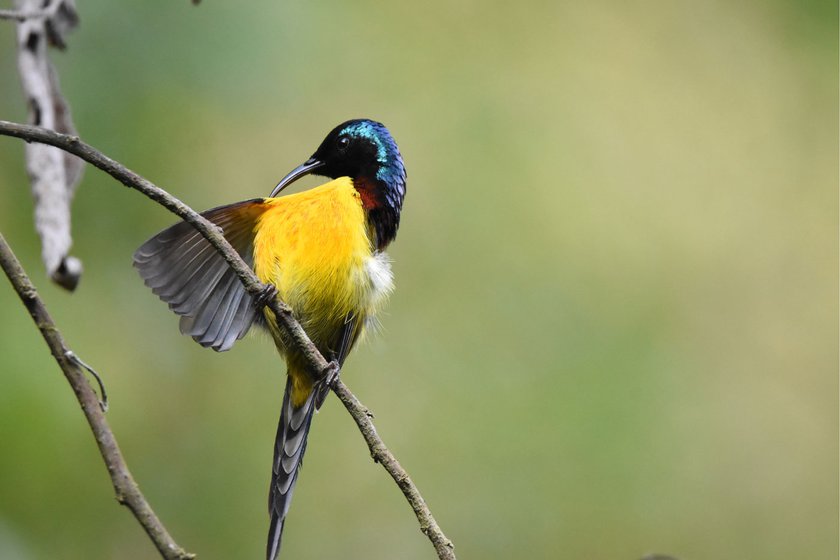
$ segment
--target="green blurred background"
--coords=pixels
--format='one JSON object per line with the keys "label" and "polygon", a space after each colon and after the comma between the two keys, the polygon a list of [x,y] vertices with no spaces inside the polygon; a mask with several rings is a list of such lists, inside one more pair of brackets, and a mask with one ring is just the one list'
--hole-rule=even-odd
{"label": "green blurred background", "polygon": [[[391,249],[398,287],[383,319],[384,332],[350,357],[343,379],[376,414],[377,428],[418,484],[462,559],[633,559],[657,550],[685,559],[835,559],[838,547],[837,4],[829,1],[519,3],[460,1],[420,3],[346,2],[126,2],[78,1],[83,25],[55,58],[82,137],[198,209],[267,194],[281,176],[309,156],[326,132],[344,119],[363,116],[385,121],[399,142],[410,174],[401,232]],[[132,250],[174,219],[165,210],[89,168],[74,203],[74,253],[84,261],[86,275],[73,296],[49,284],[40,264],[20,140],[0,138],[0,229],[27,267],[72,348],[105,376],[113,404],[108,416],[140,486],[179,542],[202,558],[260,558],[264,553],[268,472],[285,371],[264,335],[248,337],[227,354],[214,354],[178,334],[176,318],[144,286],[130,265]],[[155,558],[157,554],[127,510],[119,506],[78,406],[24,309],[3,279],[0,292],[0,559]],[[305,467],[286,530],[283,558],[429,559],[434,555],[396,486],[370,459],[356,426],[333,397],[315,420]],[[25,120],[25,108],[15,70],[13,24],[0,21],[0,119]]]}

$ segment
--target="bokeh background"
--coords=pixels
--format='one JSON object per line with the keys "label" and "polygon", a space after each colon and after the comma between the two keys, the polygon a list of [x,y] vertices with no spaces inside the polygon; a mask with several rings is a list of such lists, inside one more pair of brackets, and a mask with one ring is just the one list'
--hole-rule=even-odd
{"label": "bokeh background", "polygon": [[[377,428],[416,481],[463,559],[555,558],[629,560],[660,551],[683,559],[835,559],[838,549],[838,213],[837,4],[829,1],[667,2],[272,2],[124,2],[78,1],[82,22],[66,53],[54,55],[82,137],[198,209],[266,194],[285,173],[309,156],[328,129],[347,118],[366,116],[386,122],[397,138],[409,169],[409,188],[400,235],[391,249],[398,286],[383,320],[383,334],[354,352],[343,378],[376,415]],[[204,559],[263,557],[268,473],[285,371],[264,335],[251,336],[224,355],[205,350],[177,333],[177,319],[143,285],[130,265],[132,250],[174,219],[166,211],[89,168],[74,203],[74,251],[86,265],[82,284],[72,296],[49,284],[40,264],[20,141],[0,137],[0,229],[27,267],[72,348],[105,376],[113,404],[108,416],[140,486],[179,542]],[[119,507],[78,405],[23,308],[5,281],[0,281],[0,558],[155,559],[155,551],[126,509]],[[430,559],[434,555],[396,486],[370,458],[356,427],[333,397],[317,417],[284,540],[283,558]],[[0,21],[0,119],[26,119],[15,68],[13,24]]]}

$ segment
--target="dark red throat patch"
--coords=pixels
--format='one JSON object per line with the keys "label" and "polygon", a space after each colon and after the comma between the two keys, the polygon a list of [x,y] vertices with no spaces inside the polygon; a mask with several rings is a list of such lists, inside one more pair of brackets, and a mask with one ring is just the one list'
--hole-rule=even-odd
{"label": "dark red throat patch", "polygon": [[380,206],[381,204],[380,198],[376,190],[378,186],[374,183],[363,179],[358,179],[354,181],[354,186],[359,193],[363,206],[364,210],[371,210]]}
{"label": "dark red throat patch", "polygon": [[359,194],[369,224],[373,227],[375,235],[374,244],[380,252],[394,239],[399,223],[399,204],[390,199],[384,185],[374,180],[363,178],[355,178],[354,186]]}

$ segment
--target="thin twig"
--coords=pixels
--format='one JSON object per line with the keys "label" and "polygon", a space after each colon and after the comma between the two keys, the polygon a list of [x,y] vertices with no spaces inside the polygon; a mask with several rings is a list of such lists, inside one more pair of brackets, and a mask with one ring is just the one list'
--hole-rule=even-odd
{"label": "thin twig", "polygon": [[100,400],[100,407],[104,413],[108,413],[109,403],[106,388],[103,380],[96,370],[82,360],[72,351],[68,350],[65,355],[68,359],[72,361],[78,366],[84,369],[93,376],[97,383],[99,388],[101,397]]}
{"label": "thin twig", "polygon": [[[137,190],[193,225],[219,252],[239,277],[248,293],[257,298],[266,288],[223,236],[221,230],[182,202],[139,175],[77,138],[38,127],[8,122],[0,120],[0,134],[52,145],[75,155],[107,173],[126,186]],[[429,538],[441,560],[455,560],[452,542],[444,535],[415,485],[376,432],[370,419],[369,412],[341,381],[337,380],[331,387],[356,421],[375,461],[379,462],[397,483],[416,515],[422,532]],[[297,348],[305,357],[313,372],[320,377],[324,376],[330,366],[308,337],[288,306],[277,298],[273,298],[266,304],[276,316],[278,324],[287,332]]]}
{"label": "thin twig", "polygon": [[66,345],[60,332],[48,312],[31,281],[2,235],[0,233],[0,265],[39,329],[51,352],[72,388],[92,431],[111,478],[118,501],[129,508],[165,559],[170,560],[188,560],[194,558],[193,554],[187,553],[175,542],[149,505],[132,476],[101,408],[99,399],[86,378],[74,355]]}
{"label": "thin twig", "polygon": [[421,494],[407,473],[379,436],[371,419],[372,415],[369,411],[344,384],[339,381],[333,384],[332,389],[348,410],[357,424],[369,448],[371,455],[375,462],[380,463],[386,471],[390,474],[401,490],[412,508],[420,524],[420,529],[431,541],[440,559],[455,560],[454,545],[442,532]]}

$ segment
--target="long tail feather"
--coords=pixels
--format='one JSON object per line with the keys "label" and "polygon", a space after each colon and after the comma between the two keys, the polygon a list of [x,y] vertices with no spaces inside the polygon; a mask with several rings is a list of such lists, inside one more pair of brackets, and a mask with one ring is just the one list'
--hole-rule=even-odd
{"label": "long tail feather", "polygon": [[285,519],[290,506],[293,492],[301,466],[307,443],[307,438],[313,415],[316,409],[315,402],[319,389],[315,387],[301,407],[293,407],[291,398],[292,380],[290,376],[287,381],[279,424],[275,441],[274,459],[269,492],[269,507],[270,523],[267,546],[267,560],[275,560],[279,553]]}

